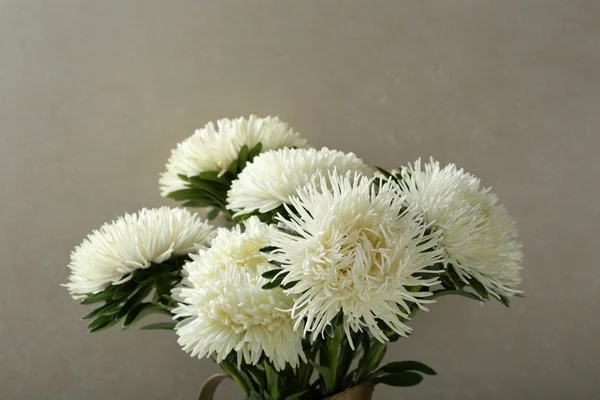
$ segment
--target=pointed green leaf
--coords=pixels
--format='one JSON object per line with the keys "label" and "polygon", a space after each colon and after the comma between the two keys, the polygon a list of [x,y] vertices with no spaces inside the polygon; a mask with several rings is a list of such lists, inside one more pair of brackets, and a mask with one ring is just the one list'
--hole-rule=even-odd
{"label": "pointed green leaf", "polygon": [[499,300],[504,306],[509,307],[510,307],[510,301],[508,297],[499,295]]}
{"label": "pointed green leaf", "polygon": [[426,298],[431,300],[440,297],[448,295],[457,295],[481,302],[481,298],[475,294],[462,290],[441,290],[439,291],[433,292],[431,297]]}
{"label": "pointed green leaf", "polygon": [[282,289],[287,290],[292,288],[298,284],[300,282],[298,281],[294,281],[284,284],[282,283],[280,286]]}
{"label": "pointed green leaf", "polygon": [[266,253],[270,253],[278,248],[274,246],[268,246],[260,249],[260,252]]}
{"label": "pointed green leaf", "polygon": [[112,299],[112,298],[114,294],[114,286],[110,286],[110,287],[101,292],[89,295],[83,300],[79,303],[85,305],[86,305],[104,301]]}
{"label": "pointed green leaf", "polygon": [[225,187],[229,187],[230,186],[230,182],[223,176],[219,176],[219,172],[213,171],[210,171],[206,172],[201,172],[197,177],[204,180],[214,182],[220,185]]}
{"label": "pointed green leaf", "polygon": [[84,320],[91,319],[97,316],[100,316],[104,314],[113,314],[118,309],[121,302],[120,300],[116,301],[112,301],[108,302],[85,315],[80,319]]}
{"label": "pointed green leaf", "polygon": [[238,155],[238,170],[241,171],[244,169],[248,160],[249,150],[247,145],[244,145],[240,150],[239,154]]}
{"label": "pointed green leaf", "polygon": [[287,399],[284,400],[298,400],[302,398],[302,396],[308,392],[308,389],[302,391],[301,392],[295,393],[285,398]]}
{"label": "pointed green leaf", "polygon": [[375,168],[383,175],[386,179],[395,178],[391,173],[381,168],[376,166]]}
{"label": "pointed green leaf", "polygon": [[317,371],[323,378],[325,382],[331,382],[333,377],[331,370],[328,368],[319,364],[312,360],[308,360],[309,362]]}
{"label": "pointed green leaf", "polygon": [[118,321],[111,315],[106,315],[98,318],[88,325],[88,332],[89,334],[107,329],[115,325]]}
{"label": "pointed green leaf", "polygon": [[251,391],[247,399],[250,400],[263,400],[263,399],[260,394],[254,391]]}
{"label": "pointed green leaf", "polygon": [[126,316],[123,325],[123,329],[127,329],[136,322],[143,318],[145,316],[154,313],[161,313],[169,315],[172,314],[160,306],[147,302],[139,304],[132,308]]}
{"label": "pointed green leaf", "polygon": [[175,322],[162,322],[160,323],[155,323],[143,326],[139,329],[144,330],[173,330],[175,327],[177,323]]}
{"label": "pointed green leaf", "polygon": [[404,372],[396,374],[390,374],[384,375],[373,380],[374,383],[381,383],[386,384],[391,386],[404,387],[414,386],[420,383],[423,379],[422,375],[414,372]]}
{"label": "pointed green leaf", "polygon": [[213,208],[207,215],[207,220],[211,221],[215,219],[219,214],[220,210],[219,208]]}
{"label": "pointed green leaf", "polygon": [[431,375],[436,375],[436,372],[431,368],[424,364],[417,361],[401,361],[397,362],[392,362],[385,365],[378,370],[378,372],[385,373],[396,374],[402,372],[411,371],[415,371],[420,372],[424,374]]}
{"label": "pointed green leaf", "polygon": [[127,301],[121,308],[117,314],[117,319],[123,318],[133,307],[142,302],[152,289],[153,286],[151,282],[147,283],[141,285],[137,292],[130,297]]}
{"label": "pointed green leaf", "polygon": [[194,200],[190,200],[183,203],[182,204],[183,207],[194,208],[202,208],[207,206],[206,202]]}
{"label": "pointed green leaf", "polygon": [[266,387],[266,376],[265,371],[261,370],[257,366],[248,364],[242,364],[242,368],[246,371],[248,375],[254,377],[259,386],[259,387],[263,388]]}
{"label": "pointed green leaf", "polygon": [[249,151],[248,156],[248,162],[251,162],[253,159],[255,157],[261,152],[262,148],[262,143],[258,143]]}
{"label": "pointed green leaf", "polygon": [[197,189],[193,189],[187,188],[189,189],[183,189],[175,191],[172,192],[168,194],[168,197],[178,201],[187,200],[194,200],[201,192],[201,191]]}
{"label": "pointed green leaf", "polygon": [[472,277],[471,278],[467,280],[469,281],[469,285],[473,288],[482,299],[488,300],[489,296],[487,290],[483,284],[476,279]]}
{"label": "pointed green leaf", "polygon": [[226,196],[227,189],[220,185],[210,181],[206,181],[200,178],[193,177],[189,179],[190,189],[196,189],[200,190],[206,194],[204,195],[209,195],[217,199],[224,199]]}
{"label": "pointed green leaf", "polygon": [[279,287],[282,282],[283,278],[278,278],[265,284],[262,287],[263,290],[268,290],[273,289]]}
{"label": "pointed green leaf", "polygon": [[238,161],[236,158],[230,165],[228,169],[231,174],[235,177],[237,178],[238,170]]}
{"label": "pointed green leaf", "polygon": [[274,269],[263,273],[261,276],[266,279],[272,280],[276,275],[282,271],[282,269]]}
{"label": "pointed green leaf", "polygon": [[448,265],[447,270],[448,277],[451,279],[454,284],[455,287],[459,289],[463,288],[466,284],[457,273],[452,265]]}

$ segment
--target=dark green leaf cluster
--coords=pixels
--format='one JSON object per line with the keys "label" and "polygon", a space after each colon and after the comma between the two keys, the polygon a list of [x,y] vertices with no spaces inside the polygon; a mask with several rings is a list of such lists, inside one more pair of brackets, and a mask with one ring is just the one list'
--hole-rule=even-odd
{"label": "dark green leaf cluster", "polygon": [[[172,288],[181,281],[180,271],[185,259],[181,258],[176,258],[164,263],[152,265],[148,268],[135,270],[130,280],[120,285],[113,285],[101,292],[87,296],[81,303],[85,305],[93,304],[100,305],[81,319],[91,321],[88,326],[88,333],[101,331],[111,327],[122,321],[122,329],[128,328],[146,316],[157,313],[172,316],[171,311],[176,305],[170,294]],[[141,329],[174,329],[174,321],[147,325]]]}
{"label": "dark green leaf cluster", "polygon": [[[443,274],[439,276],[443,289],[433,292],[433,298],[434,298],[446,295],[458,295],[480,301],[488,301],[490,298],[490,294],[484,285],[478,280],[471,276],[464,279],[459,276],[454,267],[450,264],[446,268]],[[510,302],[508,298],[501,295],[493,294],[491,298],[495,298],[508,308],[510,306]]]}
{"label": "dark green leaf cluster", "polygon": [[197,207],[201,208],[208,207],[213,209],[206,215],[209,220],[216,218],[221,211],[228,219],[232,219],[230,211],[226,209],[227,201],[227,193],[231,186],[232,181],[236,179],[238,175],[252,159],[261,152],[262,144],[260,142],[250,150],[245,144],[238,154],[238,158],[232,162],[226,172],[214,171],[202,172],[196,176],[190,177],[183,175],[177,175],[185,182],[186,188],[172,192],[167,196],[178,201],[183,201],[183,206],[188,207]]}

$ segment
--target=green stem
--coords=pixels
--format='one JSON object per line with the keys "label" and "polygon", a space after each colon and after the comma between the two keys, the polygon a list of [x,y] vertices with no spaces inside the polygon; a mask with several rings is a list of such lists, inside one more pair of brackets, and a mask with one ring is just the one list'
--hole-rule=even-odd
{"label": "green stem", "polygon": [[266,359],[263,363],[265,369],[265,373],[267,382],[267,388],[270,395],[273,400],[279,400],[280,394],[278,384],[278,375],[274,372],[272,367],[271,367]]}
{"label": "green stem", "polygon": [[233,380],[237,383],[244,393],[245,397],[249,397],[251,389],[245,381],[243,377],[241,372],[232,364],[228,360],[224,360],[219,364],[224,371],[231,376]]}

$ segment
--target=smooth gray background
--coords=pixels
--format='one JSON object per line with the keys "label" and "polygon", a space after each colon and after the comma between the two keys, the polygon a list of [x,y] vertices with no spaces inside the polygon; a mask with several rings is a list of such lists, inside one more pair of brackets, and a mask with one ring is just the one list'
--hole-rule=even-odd
{"label": "smooth gray background", "polygon": [[[456,162],[494,188],[520,225],[526,258],[523,287],[528,298],[515,300],[511,310],[494,303],[480,305],[461,298],[445,298],[414,320],[415,336],[392,347],[388,359],[418,359],[434,367],[440,374],[411,389],[377,388],[376,399],[593,399],[600,389],[600,344],[598,247],[600,147],[600,1],[466,1],[1,1],[0,6],[0,251],[2,259],[0,302],[0,399],[193,399],[202,380],[216,370],[208,360],[194,360],[180,350],[172,333],[113,330],[89,337],[79,318],[85,311],[58,285],[66,281],[69,252],[91,230],[120,215],[149,205],[176,204],[160,198],[157,181],[172,147],[208,121],[252,113],[280,115],[318,147],[327,146],[358,153],[366,162],[390,168],[423,156]],[[240,398],[238,390],[229,383],[217,398]]]}

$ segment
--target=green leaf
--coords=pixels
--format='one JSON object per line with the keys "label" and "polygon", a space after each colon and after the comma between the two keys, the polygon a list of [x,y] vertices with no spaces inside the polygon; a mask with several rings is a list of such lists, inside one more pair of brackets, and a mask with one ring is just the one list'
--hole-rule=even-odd
{"label": "green leaf", "polygon": [[403,372],[396,374],[388,374],[374,379],[372,383],[381,383],[386,384],[391,386],[404,387],[414,386],[420,383],[423,379],[422,375],[414,372]]}
{"label": "green leaf", "polygon": [[387,364],[380,368],[377,372],[395,374],[402,372],[411,371],[417,371],[427,375],[436,375],[436,372],[431,368],[424,364],[417,361],[400,361],[398,362],[392,362]]}
{"label": "green leaf", "polygon": [[155,323],[143,326],[139,329],[144,330],[173,330],[175,327],[177,323],[175,322],[162,322],[160,323]]}
{"label": "green leaf", "polygon": [[288,265],[274,260],[269,260],[268,262],[271,264],[276,266],[280,268],[285,265]]}
{"label": "green leaf", "polygon": [[98,318],[88,325],[88,332],[89,334],[107,329],[114,325],[118,322],[113,315],[106,315]]}
{"label": "green leaf", "polygon": [[466,284],[458,274],[452,265],[448,265],[447,270],[448,277],[451,279],[454,284],[455,287],[459,289],[463,288]]}
{"label": "green leaf", "polygon": [[263,273],[261,276],[266,279],[272,280],[276,275],[282,271],[282,269],[274,269]]}
{"label": "green leaf", "polygon": [[121,308],[117,314],[116,318],[119,319],[123,318],[132,308],[143,301],[145,297],[149,294],[153,286],[151,282],[150,283],[146,283],[141,286],[138,291],[133,294]]}
{"label": "green leaf", "polygon": [[242,390],[245,396],[249,396],[252,389],[251,382],[249,378],[244,372],[239,370],[234,363],[232,363],[227,360],[223,360],[219,364],[222,369],[228,374],[229,374]]}
{"label": "green leaf", "polygon": [[182,204],[183,207],[194,208],[200,208],[207,207],[207,205],[205,202],[194,200],[190,200],[183,203]]}
{"label": "green leaf", "polygon": [[262,289],[267,290],[272,289],[278,287],[282,284],[283,279],[285,278],[286,274],[282,274],[273,280],[267,283],[262,286]]}
{"label": "green leaf", "polygon": [[113,286],[115,287],[113,298],[115,300],[120,299],[124,299],[130,296],[137,289],[139,285],[133,279],[129,279],[128,281],[122,284]]}
{"label": "green leaf", "polygon": [[452,290],[455,289],[455,286],[451,279],[447,276],[445,275],[441,275],[439,276],[442,286],[446,289]]}
{"label": "green leaf", "polygon": [[301,392],[295,393],[287,397],[286,396],[286,400],[297,400],[301,399],[302,396],[308,392],[308,389],[302,391]]}
{"label": "green leaf", "polygon": [[381,168],[376,166],[375,168],[386,178],[388,179],[393,178],[395,179],[395,177],[389,172]]}
{"label": "green leaf", "polygon": [[213,208],[207,215],[207,220],[211,221],[215,219],[218,215],[220,211],[220,209],[218,208]]}
{"label": "green leaf", "polygon": [[282,289],[286,290],[292,288],[297,284],[300,282],[298,281],[294,281],[284,284],[282,284],[280,285]]}
{"label": "green leaf", "polygon": [[270,393],[265,390],[264,392],[263,390],[263,400],[276,400],[269,394]]}
{"label": "green leaf", "polygon": [[116,289],[115,290],[116,286],[109,286],[108,288],[101,292],[89,295],[83,300],[79,303],[85,305],[92,304],[112,299]]}
{"label": "green leaf", "polygon": [[275,250],[279,248],[278,247],[272,246],[268,246],[260,249],[260,252],[266,253],[270,253]]}
{"label": "green leaf", "polygon": [[436,291],[431,294],[433,295],[427,298],[428,299],[433,299],[444,296],[449,295],[457,295],[481,302],[481,298],[475,294],[462,290],[439,290],[441,291]]}
{"label": "green leaf", "polygon": [[238,170],[238,161],[236,158],[230,165],[228,169],[231,174],[235,177],[237,178]]}
{"label": "green leaf", "polygon": [[248,160],[249,150],[247,145],[244,145],[240,150],[239,154],[238,155],[238,170],[241,171],[244,169]]}
{"label": "green leaf", "polygon": [[324,332],[329,338],[333,338],[334,336],[334,329],[331,323],[328,323],[324,328]]}
{"label": "green leaf", "polygon": [[219,184],[225,187],[229,187],[230,186],[230,182],[224,177],[223,176],[219,176],[219,172],[213,171],[209,171],[205,172],[202,172],[197,175],[198,178],[208,181],[211,181]]}
{"label": "green leaf", "polygon": [[158,305],[147,302],[139,304],[132,308],[126,316],[123,325],[123,329],[127,329],[136,322],[143,318],[145,316],[154,313],[163,313],[168,315],[172,314],[166,310]]}
{"label": "green leaf", "polygon": [[196,189],[189,188],[187,189],[183,189],[171,192],[168,195],[169,198],[179,201],[188,200],[194,200],[201,192],[200,190]]}
{"label": "green leaf", "polygon": [[263,399],[260,394],[252,390],[247,398],[249,400],[263,400]]}
{"label": "green leaf", "polygon": [[505,306],[508,307],[510,307],[510,301],[508,297],[500,295],[498,300]]}
{"label": "green leaf", "polygon": [[255,157],[261,152],[262,148],[262,143],[258,143],[249,151],[248,156],[248,162],[251,162],[253,159]]}
{"label": "green leaf", "polygon": [[247,374],[254,377],[260,388],[262,388],[266,387],[266,376],[265,371],[261,370],[257,366],[248,364],[242,364],[242,368],[247,372]]}
{"label": "green leaf", "polygon": [[106,303],[100,307],[97,308],[91,312],[85,315],[80,319],[84,320],[91,319],[97,316],[100,316],[104,314],[113,314],[118,308],[122,301],[118,300],[116,301],[111,301]]}
{"label": "green leaf", "polygon": [[266,360],[263,364],[265,371],[268,393],[272,399],[278,400],[280,396],[280,378],[275,370]]}
{"label": "green leaf", "polygon": [[359,363],[358,372],[357,378],[359,383],[366,381],[369,374],[377,368],[381,362],[385,355],[387,348],[387,344],[379,342],[374,338],[370,345],[370,349],[365,350],[363,357]]}
{"label": "green leaf", "polygon": [[200,178],[193,177],[188,180],[191,189],[195,188],[200,190],[205,193],[205,197],[206,196],[212,197],[217,200],[222,200],[226,197],[226,193],[227,189],[215,183],[210,181],[206,181]]}
{"label": "green leaf", "polygon": [[384,358],[387,348],[387,343],[382,343],[376,340],[376,343],[372,344],[367,365],[368,370],[371,371],[376,369]]}
{"label": "green leaf", "polygon": [[473,288],[482,299],[488,300],[489,298],[488,292],[484,285],[476,279],[472,277],[471,278],[467,280],[469,281],[469,285]]}
{"label": "green leaf", "polygon": [[322,377],[327,386],[329,383],[333,381],[333,375],[330,369],[322,365],[318,364],[314,361],[309,359],[309,363],[313,366]]}
{"label": "green leaf", "polygon": [[337,385],[335,389],[343,389],[343,386],[341,386],[344,376],[348,373],[352,363],[355,351],[350,346],[348,339],[344,338],[341,346],[340,355],[340,361],[337,369],[336,380]]}

